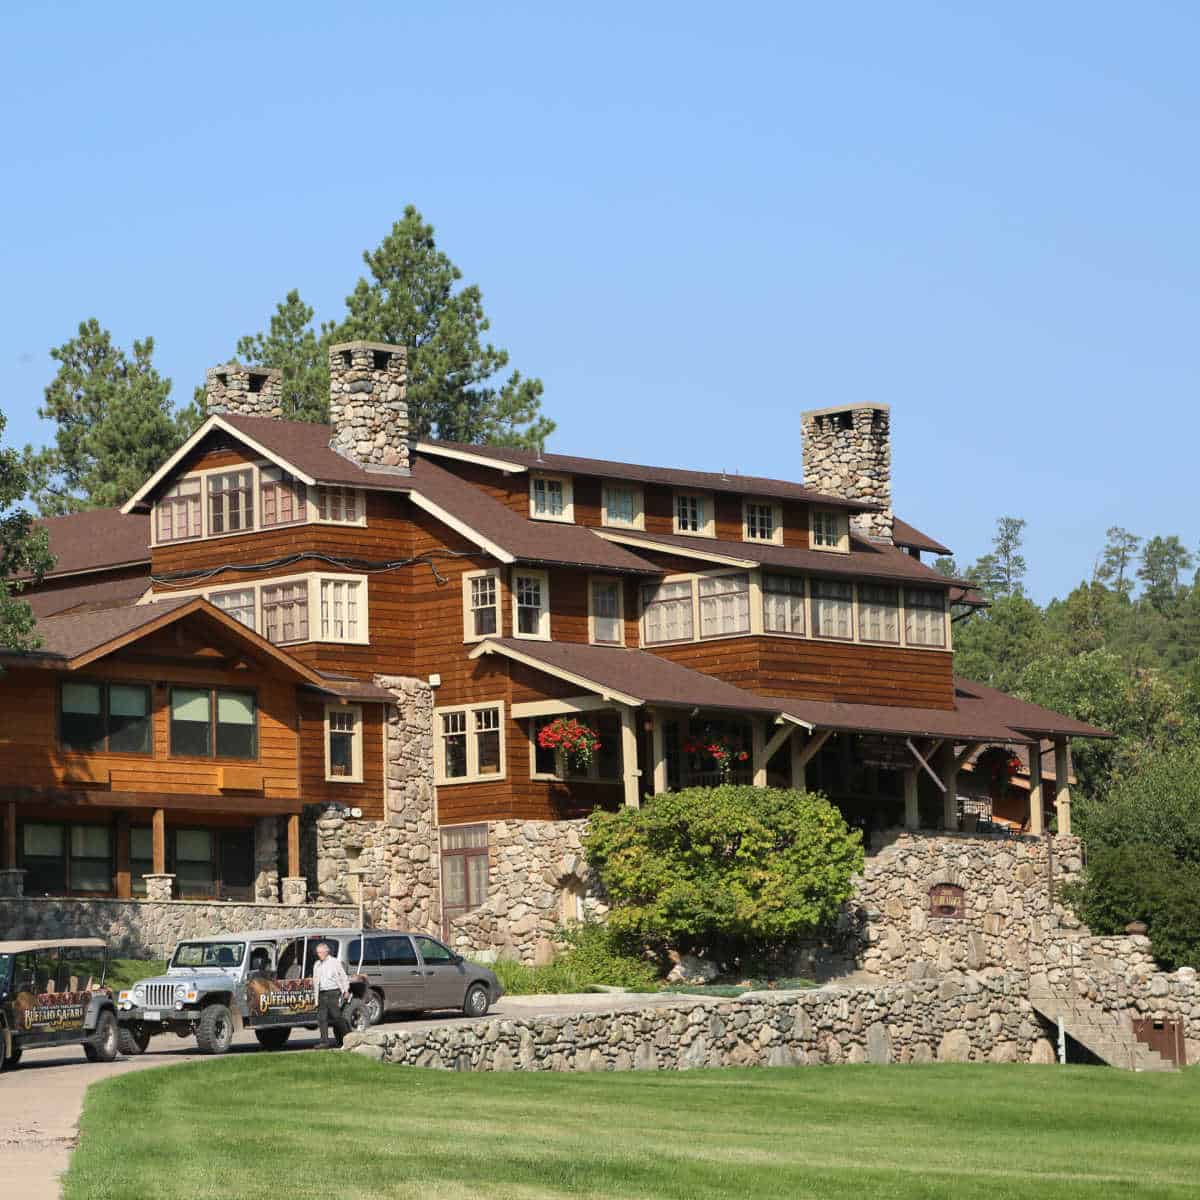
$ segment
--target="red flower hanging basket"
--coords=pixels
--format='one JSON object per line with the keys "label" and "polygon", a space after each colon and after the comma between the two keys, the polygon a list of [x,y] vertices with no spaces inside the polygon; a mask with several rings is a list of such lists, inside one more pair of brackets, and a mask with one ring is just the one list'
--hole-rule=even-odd
{"label": "red flower hanging basket", "polygon": [[572,771],[583,773],[589,769],[596,753],[601,747],[601,741],[590,727],[573,718],[555,718],[538,732],[538,745],[543,749],[562,753]]}

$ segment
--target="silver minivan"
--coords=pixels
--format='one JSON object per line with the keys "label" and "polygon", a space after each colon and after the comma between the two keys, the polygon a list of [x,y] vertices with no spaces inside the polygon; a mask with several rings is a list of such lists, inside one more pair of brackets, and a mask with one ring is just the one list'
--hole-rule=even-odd
{"label": "silver minivan", "polygon": [[348,941],[340,955],[348,970],[360,972],[368,984],[362,998],[370,1024],[378,1023],[388,1011],[412,1012],[457,1009],[467,1016],[482,1017],[503,993],[501,982],[492,971],[469,962],[438,940],[428,935],[405,931],[374,930],[364,933],[361,945],[357,937]]}

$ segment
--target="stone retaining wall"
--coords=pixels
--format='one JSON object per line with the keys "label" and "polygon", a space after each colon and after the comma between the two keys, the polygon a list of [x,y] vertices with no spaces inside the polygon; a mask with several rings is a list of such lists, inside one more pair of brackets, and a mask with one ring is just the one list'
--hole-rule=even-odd
{"label": "stone retaining wall", "polygon": [[179,939],[222,933],[267,928],[321,927],[348,928],[357,925],[357,907],[326,904],[291,905],[210,901],[168,901],[56,898],[0,899],[0,940],[95,936],[106,940],[111,954],[123,957],[165,957]]}
{"label": "stone retaining wall", "polygon": [[1055,1055],[1049,1032],[1024,998],[1024,979],[923,981],[874,988],[825,988],[803,992],[762,992],[731,1000],[680,998],[678,1005],[625,1011],[529,1018],[497,1016],[478,1023],[412,1031],[393,1025],[349,1036],[346,1048],[388,1063],[456,1070],[684,1070],[697,1067],[813,1065],[823,1063],[892,1063],[944,1061],[1052,1062]]}

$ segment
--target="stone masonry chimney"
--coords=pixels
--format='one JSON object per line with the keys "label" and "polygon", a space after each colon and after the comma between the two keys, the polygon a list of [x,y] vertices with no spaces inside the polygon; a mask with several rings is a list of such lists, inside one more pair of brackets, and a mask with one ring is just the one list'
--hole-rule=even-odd
{"label": "stone masonry chimney", "polygon": [[278,418],[282,417],[282,375],[278,369],[247,367],[233,360],[225,364],[209,369],[206,375],[206,410],[209,415],[226,414]]}
{"label": "stone masonry chimney", "polygon": [[409,467],[409,426],[406,396],[407,374],[407,351],[403,346],[363,341],[353,341],[332,346],[329,351],[331,447],[366,468],[406,472]]}
{"label": "stone masonry chimney", "polygon": [[852,515],[850,524],[853,530],[874,540],[891,543],[893,539],[891,476],[890,409],[886,404],[862,403],[807,411],[801,413],[803,444],[803,473],[805,486],[819,492],[880,506],[880,511]]}

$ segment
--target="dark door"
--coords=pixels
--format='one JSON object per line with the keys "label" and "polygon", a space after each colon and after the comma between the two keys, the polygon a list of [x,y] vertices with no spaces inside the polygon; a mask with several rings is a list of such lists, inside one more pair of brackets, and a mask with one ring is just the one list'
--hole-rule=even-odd
{"label": "dark door", "polygon": [[254,870],[253,830],[229,830],[221,832],[219,846],[221,886],[221,896],[225,898],[249,900],[253,898]]}

